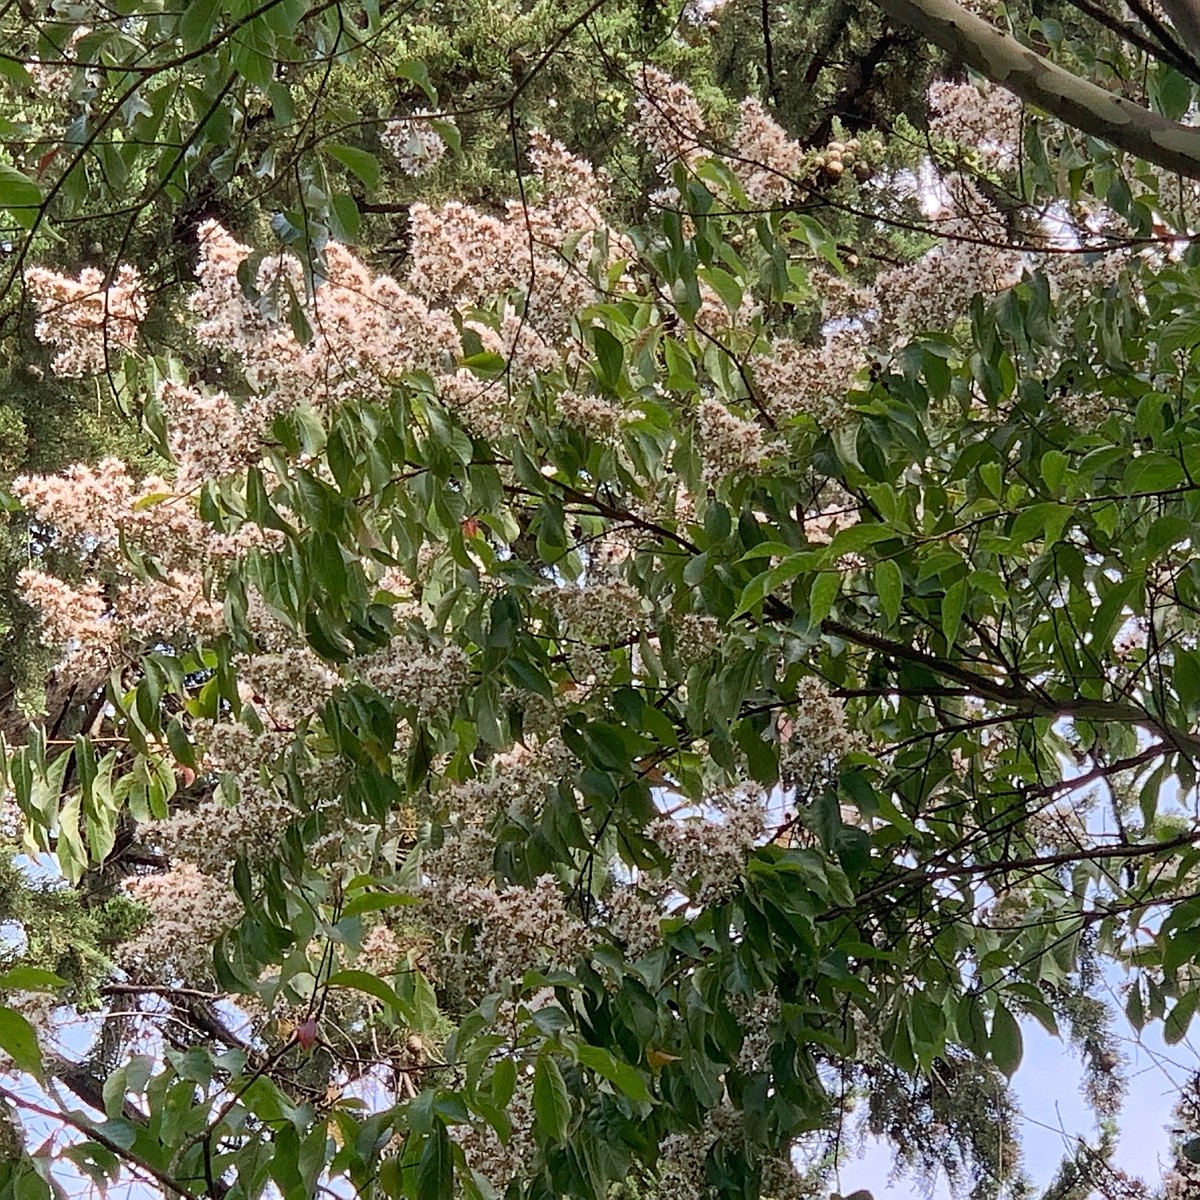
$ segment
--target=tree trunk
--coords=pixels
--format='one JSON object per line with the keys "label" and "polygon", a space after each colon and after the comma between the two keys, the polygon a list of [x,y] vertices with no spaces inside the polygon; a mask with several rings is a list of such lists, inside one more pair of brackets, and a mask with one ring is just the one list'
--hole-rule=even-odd
{"label": "tree trunk", "polygon": [[1078,77],[1056,65],[951,0],[873,0],[876,5],[894,21],[913,28],[957,59],[1029,104],[1082,131],[1103,140],[1142,159],[1193,179],[1200,180],[1200,129],[1179,125]]}

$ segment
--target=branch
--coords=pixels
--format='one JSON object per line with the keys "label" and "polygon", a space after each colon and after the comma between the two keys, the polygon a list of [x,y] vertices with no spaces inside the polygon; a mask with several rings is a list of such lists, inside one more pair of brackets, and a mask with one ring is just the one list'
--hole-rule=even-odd
{"label": "branch", "polygon": [[1200,53],[1200,5],[1194,0],[1160,0],[1161,7],[1169,17],[1176,31],[1193,55]]}
{"label": "branch", "polygon": [[0,1096],[22,1112],[30,1112],[42,1117],[61,1122],[73,1128],[104,1147],[129,1166],[155,1182],[168,1192],[184,1200],[192,1200],[196,1194],[183,1186],[173,1177],[113,1139],[96,1126],[94,1122],[83,1114],[65,1110],[54,1110],[30,1100],[0,1085]]}
{"label": "branch", "polygon": [[1192,759],[1200,759],[1200,736],[1181,730],[1158,719],[1138,705],[1116,701],[1077,698],[1058,700],[1033,690],[987,677],[957,663],[945,660],[907,643],[895,641],[867,630],[854,627],[833,619],[825,619],[821,625],[822,632],[895,659],[920,665],[934,674],[966,686],[977,696],[1013,706],[1016,710],[1052,717],[1070,717],[1077,720],[1137,725],[1157,734],[1170,747]]}
{"label": "branch", "polygon": [[1180,125],[1082,79],[1048,60],[951,0],[873,0],[890,18],[913,28],[965,64],[1025,101],[1083,132],[1103,140],[1139,158],[1189,178],[1200,180],[1200,129]]}
{"label": "branch", "polygon": [[1054,854],[955,865],[930,870],[921,866],[887,879],[855,897],[855,905],[890,894],[894,888],[916,883],[924,885],[939,881],[969,877],[989,878],[994,875],[1020,871],[1040,871],[1087,861],[1126,860],[1165,854],[1196,845],[1200,838],[1200,833],[1192,832],[1167,840],[1144,843],[1110,845],[1075,849]]}
{"label": "branch", "polygon": [[1188,57],[1188,50],[1176,39],[1171,31],[1147,6],[1145,0],[1126,0],[1126,4],[1138,19],[1153,35],[1161,46],[1171,55],[1184,58]]}
{"label": "branch", "polygon": [[1133,27],[1114,16],[1093,0],[1069,0],[1073,7],[1107,28],[1149,56],[1168,65],[1195,83],[1200,83],[1200,67],[1184,47],[1170,38],[1166,44],[1148,37]]}

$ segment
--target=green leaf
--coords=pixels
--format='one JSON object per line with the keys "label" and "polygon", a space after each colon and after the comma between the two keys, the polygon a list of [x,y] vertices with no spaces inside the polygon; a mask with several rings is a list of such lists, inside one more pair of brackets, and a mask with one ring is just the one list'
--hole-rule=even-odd
{"label": "green leaf", "polygon": [[815,627],[828,616],[841,589],[842,577],[839,571],[826,571],[818,574],[811,587],[809,601],[809,627]]}
{"label": "green leaf", "polygon": [[349,244],[355,243],[358,239],[361,226],[361,215],[353,197],[345,193],[338,193],[331,198],[331,228],[333,233],[339,240]]}
{"label": "green leaf", "polygon": [[1042,456],[1041,471],[1042,477],[1048,489],[1052,492],[1058,492],[1066,476],[1068,464],[1068,457],[1063,453],[1056,450],[1049,450]]}
{"label": "green leaf", "polygon": [[1148,91],[1153,107],[1162,115],[1171,121],[1180,121],[1186,113],[1191,103],[1193,92],[1192,84],[1186,77],[1164,63],[1158,61],[1150,74]]}
{"label": "green leaf", "polygon": [[27,228],[31,227],[42,202],[41,190],[34,181],[9,164],[0,163],[0,208],[8,209],[18,223]]}
{"label": "green leaf", "polygon": [[941,613],[942,630],[948,647],[953,647],[957,639],[959,627],[966,607],[968,590],[968,583],[966,579],[962,579],[948,587],[942,602]]}
{"label": "green leaf", "polygon": [[600,1047],[581,1044],[575,1047],[575,1055],[579,1062],[610,1082],[632,1100],[650,1104],[653,1099],[640,1072],[635,1068],[617,1059],[608,1051]]}
{"label": "green leaf", "polygon": [[731,275],[719,267],[701,268],[698,273],[702,279],[710,285],[717,293],[728,311],[732,314],[736,314],[743,300],[743,292],[742,285]]}
{"label": "green leaf", "polygon": [[21,63],[10,58],[0,60],[0,74],[22,87],[34,87],[33,80],[25,66]]}
{"label": "green leaf", "polygon": [[815,252],[824,258],[841,274],[845,274],[845,269],[838,255],[837,241],[825,227],[816,219],[802,215],[799,219],[799,224],[808,243]]}
{"label": "green leaf", "polygon": [[562,1141],[566,1137],[571,1115],[571,1102],[564,1079],[552,1054],[544,1051],[536,1061],[533,1089],[533,1102],[538,1124],[553,1141]]}
{"label": "green leaf", "polygon": [[0,988],[16,990],[53,992],[68,985],[68,981],[51,971],[31,966],[17,966],[0,974]]}
{"label": "green leaf", "polygon": [[986,1057],[989,1051],[989,1040],[985,1013],[979,996],[973,992],[962,995],[958,1005],[955,1022],[959,1040],[969,1049],[981,1058]]}
{"label": "green leaf", "polygon": [[1023,1040],[1019,1024],[1014,1016],[1002,1002],[998,1002],[993,1018],[989,1047],[992,1060],[995,1064],[1007,1077],[1011,1078],[1020,1064],[1023,1053]]}
{"label": "green leaf", "polygon": [[365,912],[382,910],[397,907],[409,907],[418,905],[422,902],[420,897],[405,893],[381,892],[367,892],[355,896],[347,902],[342,911],[342,916],[347,917],[359,915]]}
{"label": "green leaf", "polygon": [[735,617],[756,607],[773,591],[812,568],[813,557],[810,553],[802,552],[788,557],[768,570],[753,577],[743,590],[733,615]]}
{"label": "green leaf", "polygon": [[874,572],[874,582],[880,603],[880,607],[888,626],[895,625],[901,610],[904,584],[903,575],[898,565],[892,560],[888,559],[877,563]]}
{"label": "green leaf", "polygon": [[384,981],[375,975],[361,970],[348,969],[334,973],[327,981],[328,986],[349,988],[369,994],[404,1016],[408,1024],[415,1027],[419,1024],[413,1006],[403,999]]}
{"label": "green leaf", "polygon": [[453,1200],[454,1186],[453,1151],[448,1131],[443,1123],[438,1120],[430,1136],[426,1138],[416,1174],[416,1194],[423,1200]]}
{"label": "green leaf", "polygon": [[1164,1021],[1163,1038],[1168,1045],[1178,1044],[1186,1035],[1200,999],[1200,989],[1192,989],[1179,998]]}
{"label": "green leaf", "polygon": [[595,326],[592,331],[598,369],[598,375],[603,386],[610,392],[616,392],[621,378],[624,356],[624,350],[621,341],[603,326]]}
{"label": "green leaf", "polygon": [[430,80],[426,65],[422,60],[408,59],[392,65],[391,69],[397,77],[407,79],[422,89],[431,103],[437,104],[437,94]]}
{"label": "green leaf", "polygon": [[1181,704],[1191,712],[1200,706],[1200,653],[1180,647],[1174,651],[1174,664],[1171,679]]}
{"label": "green leaf", "polygon": [[8,1007],[0,1007],[0,1049],[10,1057],[19,1069],[27,1072],[40,1079],[43,1072],[42,1060],[35,1030],[28,1020],[20,1013]]}
{"label": "green leaf", "polygon": [[325,143],[322,147],[324,152],[347,168],[362,181],[369,191],[373,191],[378,185],[380,169],[377,157],[363,149],[337,143]]}
{"label": "green leaf", "polygon": [[190,0],[180,17],[179,32],[185,50],[191,52],[206,44],[212,37],[218,15],[221,10],[221,0]]}

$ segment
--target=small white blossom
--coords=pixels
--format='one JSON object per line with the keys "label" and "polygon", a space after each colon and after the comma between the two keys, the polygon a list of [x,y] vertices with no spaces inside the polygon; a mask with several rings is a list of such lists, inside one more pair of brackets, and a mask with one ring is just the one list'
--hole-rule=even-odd
{"label": "small white blossom", "polygon": [[[419,109],[408,118],[389,121],[385,126],[381,136],[382,145],[395,156],[402,170],[408,175],[419,176],[428,173],[441,161],[447,150],[446,143],[431,122],[432,113],[425,109]],[[453,124],[453,117],[440,118],[447,124]]]}

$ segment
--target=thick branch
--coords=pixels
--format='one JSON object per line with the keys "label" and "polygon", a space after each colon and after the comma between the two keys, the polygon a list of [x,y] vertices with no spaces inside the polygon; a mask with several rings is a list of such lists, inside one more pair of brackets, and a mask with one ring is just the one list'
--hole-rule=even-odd
{"label": "thick branch", "polygon": [[1161,7],[1168,15],[1176,31],[1193,55],[1200,53],[1200,5],[1194,0],[1160,0]]}
{"label": "thick branch", "polygon": [[1063,122],[1145,160],[1192,179],[1200,179],[1200,129],[1180,125],[1078,77],[1056,65],[951,0],[873,0],[891,19],[913,28],[965,64],[1022,99]]}

